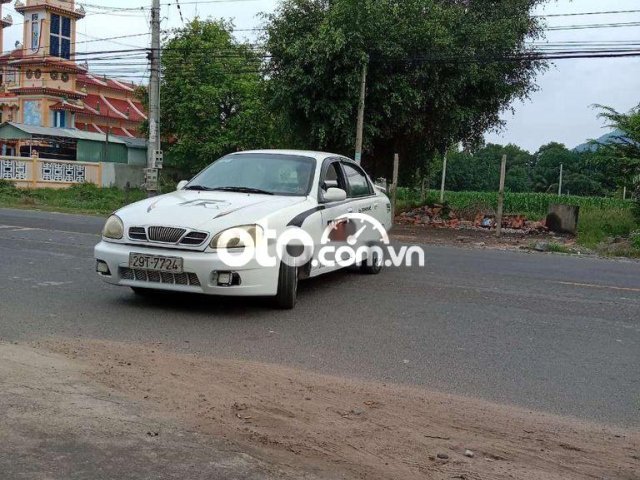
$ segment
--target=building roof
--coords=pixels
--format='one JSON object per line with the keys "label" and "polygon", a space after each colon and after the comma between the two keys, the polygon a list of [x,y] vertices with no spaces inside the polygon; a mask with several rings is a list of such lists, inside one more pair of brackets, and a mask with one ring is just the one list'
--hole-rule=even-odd
{"label": "building roof", "polygon": [[125,137],[119,136],[121,137],[117,137],[124,142],[129,148],[133,148],[146,149],[147,147],[147,140],[143,138],[137,138]]}
{"label": "building roof", "polygon": [[[97,133],[74,129],[43,127],[30,125],[20,124],[12,122],[5,122],[0,125],[1,128],[2,126],[9,125],[23,132],[33,136],[45,136],[66,138],[70,138],[80,140],[85,140],[103,142],[105,141],[105,135]],[[110,142],[122,144],[127,144],[123,138],[116,136],[110,136]]]}
{"label": "building roof", "polygon": [[106,118],[126,120],[139,123],[147,118],[143,113],[143,109],[142,104],[126,100],[122,100],[114,98],[109,98],[102,94],[88,94],[84,100],[84,104],[87,108],[88,114],[100,116]]}
{"label": "building roof", "polygon": [[111,78],[107,78],[103,76],[95,75],[90,72],[77,74],[77,84],[91,85],[127,92],[134,92],[137,86],[132,83]]}

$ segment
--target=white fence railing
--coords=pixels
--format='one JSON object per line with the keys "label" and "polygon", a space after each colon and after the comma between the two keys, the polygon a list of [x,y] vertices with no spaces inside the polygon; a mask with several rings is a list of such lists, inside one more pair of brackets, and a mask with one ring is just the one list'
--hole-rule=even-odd
{"label": "white fence railing", "polygon": [[56,160],[43,158],[35,158],[0,156],[0,179],[9,180],[19,187],[24,188],[66,188],[74,184],[91,183],[102,186],[102,164],[98,163]]}

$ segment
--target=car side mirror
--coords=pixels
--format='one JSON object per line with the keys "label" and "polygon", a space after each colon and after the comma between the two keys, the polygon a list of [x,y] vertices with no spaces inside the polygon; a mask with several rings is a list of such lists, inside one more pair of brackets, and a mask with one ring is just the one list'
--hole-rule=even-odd
{"label": "car side mirror", "polygon": [[178,191],[182,190],[186,187],[189,182],[186,180],[181,180],[177,185],[176,190]]}
{"label": "car side mirror", "polygon": [[347,195],[346,191],[339,188],[332,188],[327,189],[323,196],[324,201],[328,203],[335,202],[343,201],[347,199]]}

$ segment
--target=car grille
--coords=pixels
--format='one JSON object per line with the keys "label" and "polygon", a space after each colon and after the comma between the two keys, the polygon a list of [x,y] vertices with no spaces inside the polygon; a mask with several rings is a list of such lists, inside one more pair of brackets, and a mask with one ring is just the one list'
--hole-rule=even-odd
{"label": "car grille", "polygon": [[194,247],[202,245],[210,235],[206,232],[190,231],[187,233],[187,229],[171,227],[152,226],[150,227],[129,227],[129,238],[135,241],[152,242],[172,244],[177,244],[190,247]]}
{"label": "car grille", "polygon": [[180,242],[180,244],[194,246],[201,245],[209,235],[203,232],[189,232]]}
{"label": "car grille", "polygon": [[163,227],[153,226],[147,228],[147,236],[150,241],[166,243],[177,243],[183,236],[186,232],[185,229],[169,227]]}
{"label": "car grille", "polygon": [[133,240],[143,241],[147,241],[147,236],[146,231],[144,227],[131,227],[129,230],[129,237]]}
{"label": "car grille", "polygon": [[200,282],[196,274],[192,273],[181,273],[179,274],[164,272],[151,271],[139,269],[133,269],[126,267],[120,267],[120,275],[123,279],[140,281],[152,283],[177,285],[190,286],[201,286]]}

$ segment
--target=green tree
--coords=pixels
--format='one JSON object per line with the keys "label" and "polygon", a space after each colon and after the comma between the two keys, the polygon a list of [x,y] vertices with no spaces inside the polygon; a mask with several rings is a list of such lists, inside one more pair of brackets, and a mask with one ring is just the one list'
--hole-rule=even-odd
{"label": "green tree", "polygon": [[266,46],[271,58],[267,65],[270,98],[275,109],[282,113],[300,141],[310,148],[328,149],[351,155],[354,149],[356,116],[362,67],[368,62],[368,79],[365,142],[365,162],[375,175],[389,175],[393,152],[401,153],[403,178],[408,180],[419,167],[422,171],[437,150],[442,153],[451,145],[462,142],[468,147],[479,144],[486,130],[502,125],[499,114],[516,98],[526,97],[534,88],[534,77],[544,66],[543,62],[522,56],[529,51],[524,40],[540,37],[542,30],[541,19],[530,15],[531,9],[544,0],[512,0],[508,2],[477,0],[471,2],[434,0],[283,0],[274,14],[267,16]]}
{"label": "green tree", "polygon": [[[529,171],[533,158],[530,153],[514,145],[503,146],[494,144],[489,144],[470,153],[466,151],[449,153],[448,157],[447,176],[447,189],[454,191],[497,191],[499,187],[501,157],[506,154],[508,159],[505,187],[510,192],[523,192],[530,191],[531,185]],[[434,167],[434,177],[439,181],[441,174],[441,159]]]}
{"label": "green tree", "polygon": [[186,174],[194,173],[222,155],[242,149],[270,146],[273,140],[273,121],[264,103],[264,85],[260,74],[261,56],[250,45],[237,42],[232,35],[232,26],[227,22],[195,19],[183,28],[174,31],[164,45],[162,60],[163,73],[161,87],[161,128],[167,154],[167,163]]}
{"label": "green tree", "polygon": [[591,142],[597,146],[596,157],[600,162],[612,167],[616,180],[621,184],[627,186],[634,186],[634,196],[636,203],[636,214],[640,219],[640,104],[628,113],[621,113],[610,107],[598,105],[601,110],[600,117],[608,121],[609,126],[615,129],[615,133],[604,143]]}
{"label": "green tree", "polygon": [[533,191],[547,193],[553,193],[558,192],[560,172],[560,166],[562,165],[566,176],[575,169],[575,167],[578,162],[577,154],[567,149],[565,145],[556,142],[552,142],[541,147],[534,155],[534,162],[532,168]]}

